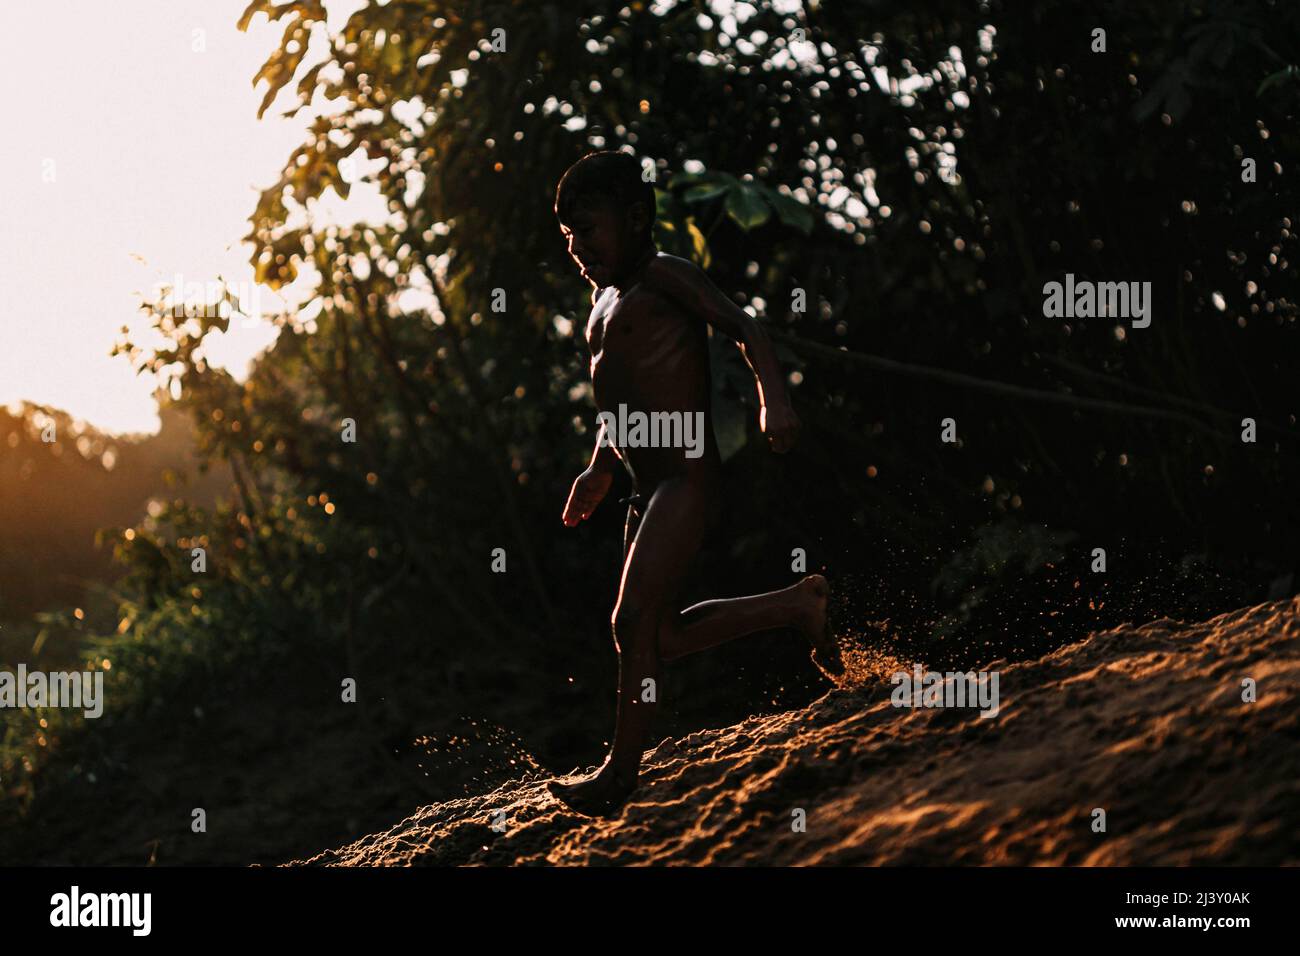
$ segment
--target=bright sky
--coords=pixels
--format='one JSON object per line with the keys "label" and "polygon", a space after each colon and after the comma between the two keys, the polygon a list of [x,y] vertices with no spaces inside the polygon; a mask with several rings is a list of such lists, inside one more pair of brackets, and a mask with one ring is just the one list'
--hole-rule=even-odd
{"label": "bright sky", "polygon": [[[58,407],[102,429],[118,433],[156,431],[158,422],[150,377],[135,375],[125,356],[107,357],[122,326],[142,323],[138,305],[162,281],[213,282],[219,274],[234,283],[251,283],[250,248],[241,242],[261,188],[272,185],[311,121],[306,111],[293,121],[279,117],[292,103],[292,91],[284,92],[262,121],[255,119],[266,83],[254,89],[250,82],[284,29],[259,15],[245,34],[234,28],[247,0],[46,0],[5,5],[6,50],[0,61],[0,86],[10,94],[5,142],[0,158],[0,405],[25,399]],[[250,358],[275,338],[269,324],[235,321],[225,339],[207,350],[209,360],[243,379]],[[362,3],[356,0],[328,3],[333,28]],[[262,289],[261,310],[275,312],[283,300]],[[355,192],[347,208],[366,199]]]}
{"label": "bright sky", "polygon": [[[138,333],[149,324],[138,306],[164,283],[208,284],[224,277],[245,300],[252,285],[251,248],[242,243],[260,190],[273,184],[316,113],[331,111],[319,99],[293,120],[279,115],[296,102],[292,83],[260,121],[255,118],[266,84],[254,89],[250,80],[279,41],[285,23],[270,24],[259,13],[245,34],[234,28],[248,0],[45,0],[6,5],[4,30],[10,41],[0,59],[0,86],[10,94],[4,149],[0,150],[0,405],[25,400],[54,406],[109,433],[152,432],[158,428],[153,379],[135,375],[126,356],[108,357],[123,325],[132,327],[136,344],[147,347],[155,341]],[[206,337],[204,358],[243,380],[251,359],[275,339],[270,323],[236,319],[227,334]],[[330,191],[308,209],[315,224],[386,220],[387,212],[376,186],[355,182],[346,204]],[[330,30],[338,30],[366,0],[326,0]],[[829,207],[856,216],[867,210],[844,189],[830,197]],[[735,35],[735,0],[711,0],[725,32]],[[878,85],[906,94],[929,78],[892,79],[876,68]],[[287,303],[265,288],[255,301],[261,312],[279,312]],[[305,268],[289,294],[295,306],[314,279]],[[306,60],[313,64],[328,35],[318,24]],[[877,205],[868,170],[866,199]],[[777,8],[797,9],[797,0],[781,0]]]}

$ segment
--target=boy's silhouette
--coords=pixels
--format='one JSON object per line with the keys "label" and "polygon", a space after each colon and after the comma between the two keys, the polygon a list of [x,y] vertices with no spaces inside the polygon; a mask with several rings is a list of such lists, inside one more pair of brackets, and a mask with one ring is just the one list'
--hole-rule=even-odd
{"label": "boy's silhouette", "polygon": [[835,643],[826,634],[827,581],[814,574],[783,590],[739,598],[707,601],[682,610],[677,602],[683,574],[715,521],[724,493],[720,456],[712,426],[707,329],[709,325],[736,340],[758,381],[761,428],[775,452],[791,448],[799,428],[771,342],[760,325],[712,284],[703,271],[689,261],[657,251],[652,238],[656,196],[629,153],[605,151],[587,155],[566,171],[558,186],[555,207],[571,255],[593,287],[593,308],[586,329],[595,402],[601,411],[681,412],[684,418],[703,412],[703,453],[691,458],[683,447],[616,447],[602,424],[590,465],[574,482],[562,518],[571,527],[588,517],[608,492],[620,460],[634,480],[625,526],[623,573],[612,625],[620,662],[616,725],[613,746],[603,766],[591,776],[550,781],[549,791],[574,809],[595,814],[617,808],[634,789],[656,704],[660,663],[771,627],[797,627],[809,638],[819,661],[837,667]]}

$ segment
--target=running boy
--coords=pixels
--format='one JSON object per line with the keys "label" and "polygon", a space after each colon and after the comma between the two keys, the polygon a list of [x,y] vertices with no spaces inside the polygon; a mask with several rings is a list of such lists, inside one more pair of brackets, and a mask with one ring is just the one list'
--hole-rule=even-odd
{"label": "running boy", "polygon": [[575,810],[599,814],[618,808],[634,788],[656,705],[661,663],[755,632],[778,627],[796,627],[810,640],[820,661],[834,662],[834,643],[825,633],[828,584],[821,575],[811,575],[783,590],[739,598],[707,601],[682,610],[677,602],[683,575],[717,517],[723,496],[721,460],[711,422],[708,325],[735,339],[757,379],[761,428],[773,450],[784,453],[794,444],[799,428],[771,342],[761,326],[712,284],[701,269],[689,261],[659,252],[652,239],[656,197],[631,153],[604,151],[589,154],[569,168],[558,184],[555,207],[570,254],[593,287],[593,308],[586,327],[594,400],[602,413],[680,414],[680,419],[703,420],[703,447],[687,448],[630,440],[616,448],[604,414],[590,465],[574,482],[562,518],[570,528],[589,516],[609,491],[620,460],[634,481],[624,530],[624,567],[612,625],[620,663],[615,738],[603,766],[590,776],[549,781],[550,792]]}

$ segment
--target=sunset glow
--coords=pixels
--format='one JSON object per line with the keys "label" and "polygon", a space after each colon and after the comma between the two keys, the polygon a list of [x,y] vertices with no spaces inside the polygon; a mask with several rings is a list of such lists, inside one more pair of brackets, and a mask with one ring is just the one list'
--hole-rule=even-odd
{"label": "sunset glow", "polygon": [[[251,81],[281,32],[259,15],[244,34],[235,29],[245,0],[189,0],[152,4],[149,17],[124,17],[114,5],[55,0],[6,10],[11,35],[24,37],[0,59],[0,80],[23,98],[16,111],[21,135],[7,138],[0,160],[0,205],[5,219],[0,235],[0,404],[24,400],[51,405],[110,432],[150,432],[158,427],[152,381],[135,375],[125,357],[108,357],[121,326],[139,327],[139,303],[158,285],[181,275],[188,282],[252,283],[249,248],[242,243],[259,190],[269,186],[309,122],[307,113],[285,120],[281,101],[256,120],[265,83],[253,88]],[[276,336],[267,323],[247,321],[211,341],[209,359],[242,379],[249,359]],[[262,289],[260,306],[269,313],[285,307],[281,297]],[[328,3],[332,21],[359,7],[359,3]],[[366,194],[357,189],[348,206],[366,203]]]}

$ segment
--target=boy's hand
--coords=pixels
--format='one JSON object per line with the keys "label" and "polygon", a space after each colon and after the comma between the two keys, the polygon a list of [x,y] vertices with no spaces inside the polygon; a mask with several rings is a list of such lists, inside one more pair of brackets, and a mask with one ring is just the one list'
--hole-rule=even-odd
{"label": "boy's hand", "polygon": [[791,449],[796,442],[801,425],[792,407],[787,402],[772,406],[764,405],[760,411],[760,428],[766,436],[773,451],[783,453]]}
{"label": "boy's hand", "polygon": [[563,513],[564,524],[569,527],[575,526],[581,521],[587,519],[607,494],[612,484],[613,476],[609,471],[595,470],[589,467],[575,479]]}

